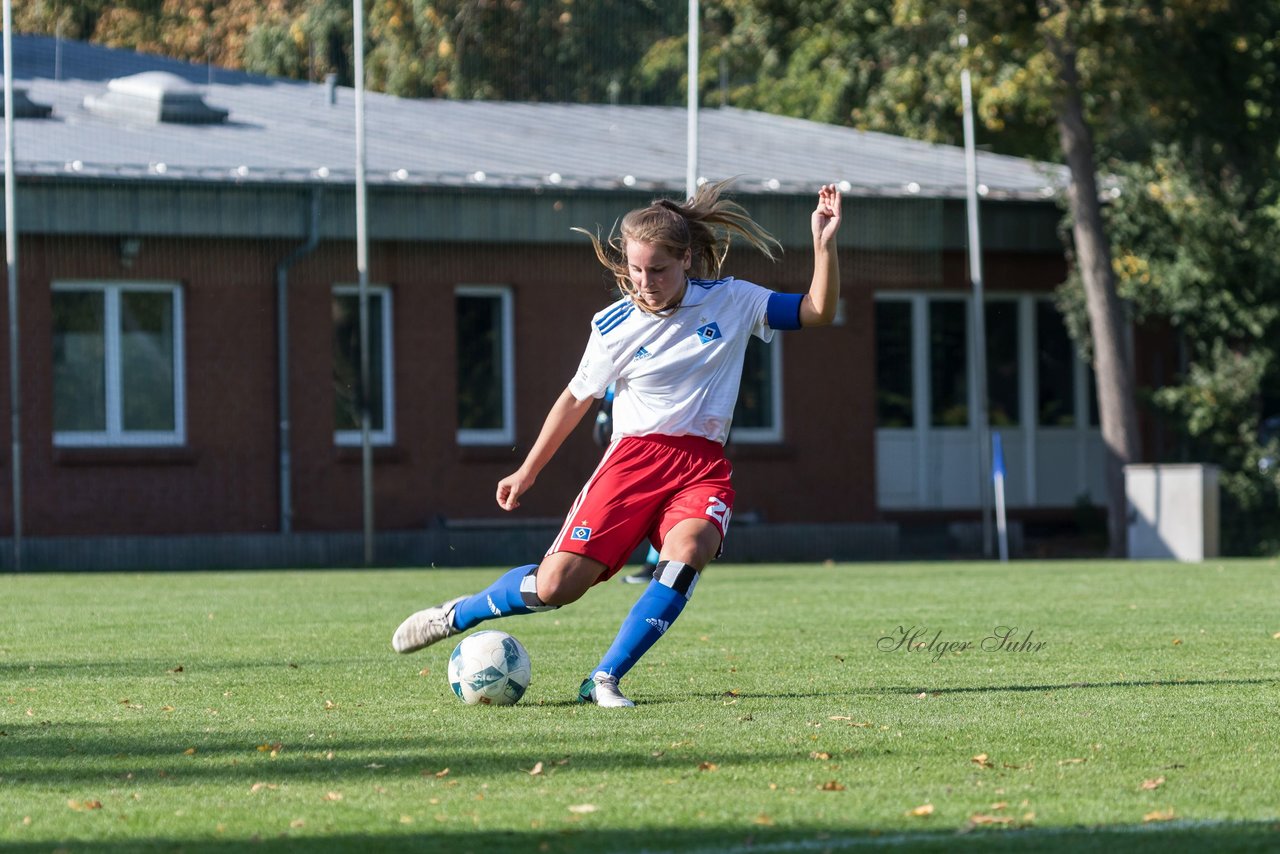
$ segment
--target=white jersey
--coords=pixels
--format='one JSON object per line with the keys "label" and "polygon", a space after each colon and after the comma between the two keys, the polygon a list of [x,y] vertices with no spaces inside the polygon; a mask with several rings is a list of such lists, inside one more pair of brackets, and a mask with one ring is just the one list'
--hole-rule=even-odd
{"label": "white jersey", "polygon": [[637,307],[627,296],[594,316],[588,345],[568,390],[579,400],[602,397],[610,384],[615,383],[612,438],[658,434],[674,436],[693,435],[724,443],[727,439],[737,398],[749,335],[755,335],[768,343],[774,334],[767,322],[767,308],[772,292],[756,284],[731,277],[719,280],[690,279],[680,306],[664,315],[653,315]]}

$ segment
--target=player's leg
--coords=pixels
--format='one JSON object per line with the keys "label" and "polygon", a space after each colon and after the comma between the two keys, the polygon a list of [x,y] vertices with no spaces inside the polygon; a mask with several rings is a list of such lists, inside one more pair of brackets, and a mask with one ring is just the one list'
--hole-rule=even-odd
{"label": "player's leg", "polygon": [[566,552],[557,552],[544,558],[541,564],[520,566],[506,572],[485,589],[473,595],[456,598],[440,605],[417,612],[406,619],[393,635],[392,646],[400,653],[412,652],[473,627],[488,619],[551,610],[576,600],[597,581],[607,567],[592,558]]}
{"label": "player's leg", "polygon": [[721,528],[706,519],[691,518],[677,523],[664,539],[662,553],[653,578],[625,618],[613,642],[597,666],[580,687],[579,700],[609,707],[627,707],[635,705],[618,689],[618,682],[668,630],[682,612],[692,595],[701,571],[718,553],[723,537]]}
{"label": "player's leg", "polygon": [[464,596],[418,612],[406,619],[393,635],[392,646],[401,653],[413,652],[490,619],[551,609],[574,601],[605,575],[616,571],[642,538],[652,510],[619,485],[632,466],[626,462],[637,444],[625,439],[611,446],[571,507],[563,525],[541,563],[520,566],[506,572],[484,590],[470,596]]}

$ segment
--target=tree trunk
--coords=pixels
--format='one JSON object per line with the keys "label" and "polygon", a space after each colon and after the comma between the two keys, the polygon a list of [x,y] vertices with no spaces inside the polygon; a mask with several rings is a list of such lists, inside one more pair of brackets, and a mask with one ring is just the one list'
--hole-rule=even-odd
{"label": "tree trunk", "polygon": [[1104,229],[1097,189],[1092,135],[1084,114],[1074,47],[1050,35],[1049,46],[1058,61],[1063,88],[1056,113],[1062,148],[1072,177],[1068,193],[1076,257],[1083,282],[1092,340],[1102,434],[1106,450],[1106,480],[1108,508],[1109,555],[1122,558],[1127,552],[1126,499],[1123,466],[1137,459],[1139,451],[1134,383],[1125,347],[1123,315],[1116,289],[1109,244]]}

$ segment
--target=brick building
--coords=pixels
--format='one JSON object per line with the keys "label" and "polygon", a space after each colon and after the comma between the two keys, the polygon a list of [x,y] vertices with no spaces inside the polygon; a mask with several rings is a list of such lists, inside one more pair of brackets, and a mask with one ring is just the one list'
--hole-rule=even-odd
{"label": "brick building", "polygon": [[[363,520],[362,455],[354,404],[356,285],[353,94],[345,88],[260,77],[46,38],[15,37],[15,84],[32,108],[16,120],[23,536],[37,565],[346,563]],[[495,507],[494,484],[518,464],[581,355],[591,314],[611,299],[609,283],[576,226],[607,232],[625,210],[684,190],[685,112],[663,107],[420,101],[367,95],[373,502],[382,562],[506,560],[484,545],[545,540],[540,525],[556,522],[599,457],[586,428],[573,435],[514,517]],[[803,292],[810,273],[808,216],[818,184],[841,181],[848,216],[841,236],[843,299],[837,326],[753,344],[732,441],[739,519],[763,529],[840,532],[829,553],[893,553],[903,523],[974,518],[980,481],[971,362],[962,150],[734,109],[702,110],[700,174],[735,178],[734,195],[787,249],[776,265],[737,247],[727,269],[777,290]],[[1002,429],[1014,513],[1055,513],[1103,496],[1101,450],[1086,366],[1077,359],[1048,295],[1066,276],[1053,195],[1061,170],[979,152],[992,424]],[[1,490],[0,533],[13,534],[12,493]]]}

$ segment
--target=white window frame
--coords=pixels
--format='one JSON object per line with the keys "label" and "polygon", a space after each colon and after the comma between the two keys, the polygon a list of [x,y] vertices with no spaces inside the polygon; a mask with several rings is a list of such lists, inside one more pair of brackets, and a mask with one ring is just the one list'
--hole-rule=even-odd
{"label": "white window frame", "polygon": [[781,443],[784,436],[783,413],[783,392],[782,373],[783,369],[782,340],[786,334],[775,331],[772,342],[762,342],[769,352],[770,366],[770,391],[772,404],[770,415],[770,427],[747,427],[731,426],[730,441],[736,444],[774,444]]}
{"label": "white window frame", "polygon": [[[166,447],[181,446],[186,443],[185,398],[184,291],[179,282],[64,280],[52,282],[52,292],[102,292],[104,297],[104,336],[106,429],[102,431],[53,431],[54,447]],[[162,292],[172,296],[174,429],[170,431],[126,431],[123,426],[123,415],[120,340],[120,295],[124,292]]]}
{"label": "white window frame", "polygon": [[[394,355],[393,336],[393,297],[391,287],[381,284],[369,284],[367,288],[369,296],[380,298],[380,321],[382,325],[382,346],[380,356],[382,361],[383,429],[370,431],[370,443],[379,446],[393,446],[395,439]],[[348,430],[334,430],[334,445],[342,447],[358,446],[362,444],[362,431],[358,429]],[[331,298],[341,296],[359,296],[359,286],[350,284],[333,285]]]}
{"label": "white window frame", "polygon": [[[454,289],[455,303],[458,297],[475,297],[498,298],[500,302],[503,386],[501,391],[502,407],[502,427],[487,429],[457,428],[456,440],[459,445],[480,446],[510,445],[515,442],[515,386],[514,327],[514,303],[512,287],[506,285],[460,284]],[[458,352],[455,348],[455,360]]]}

